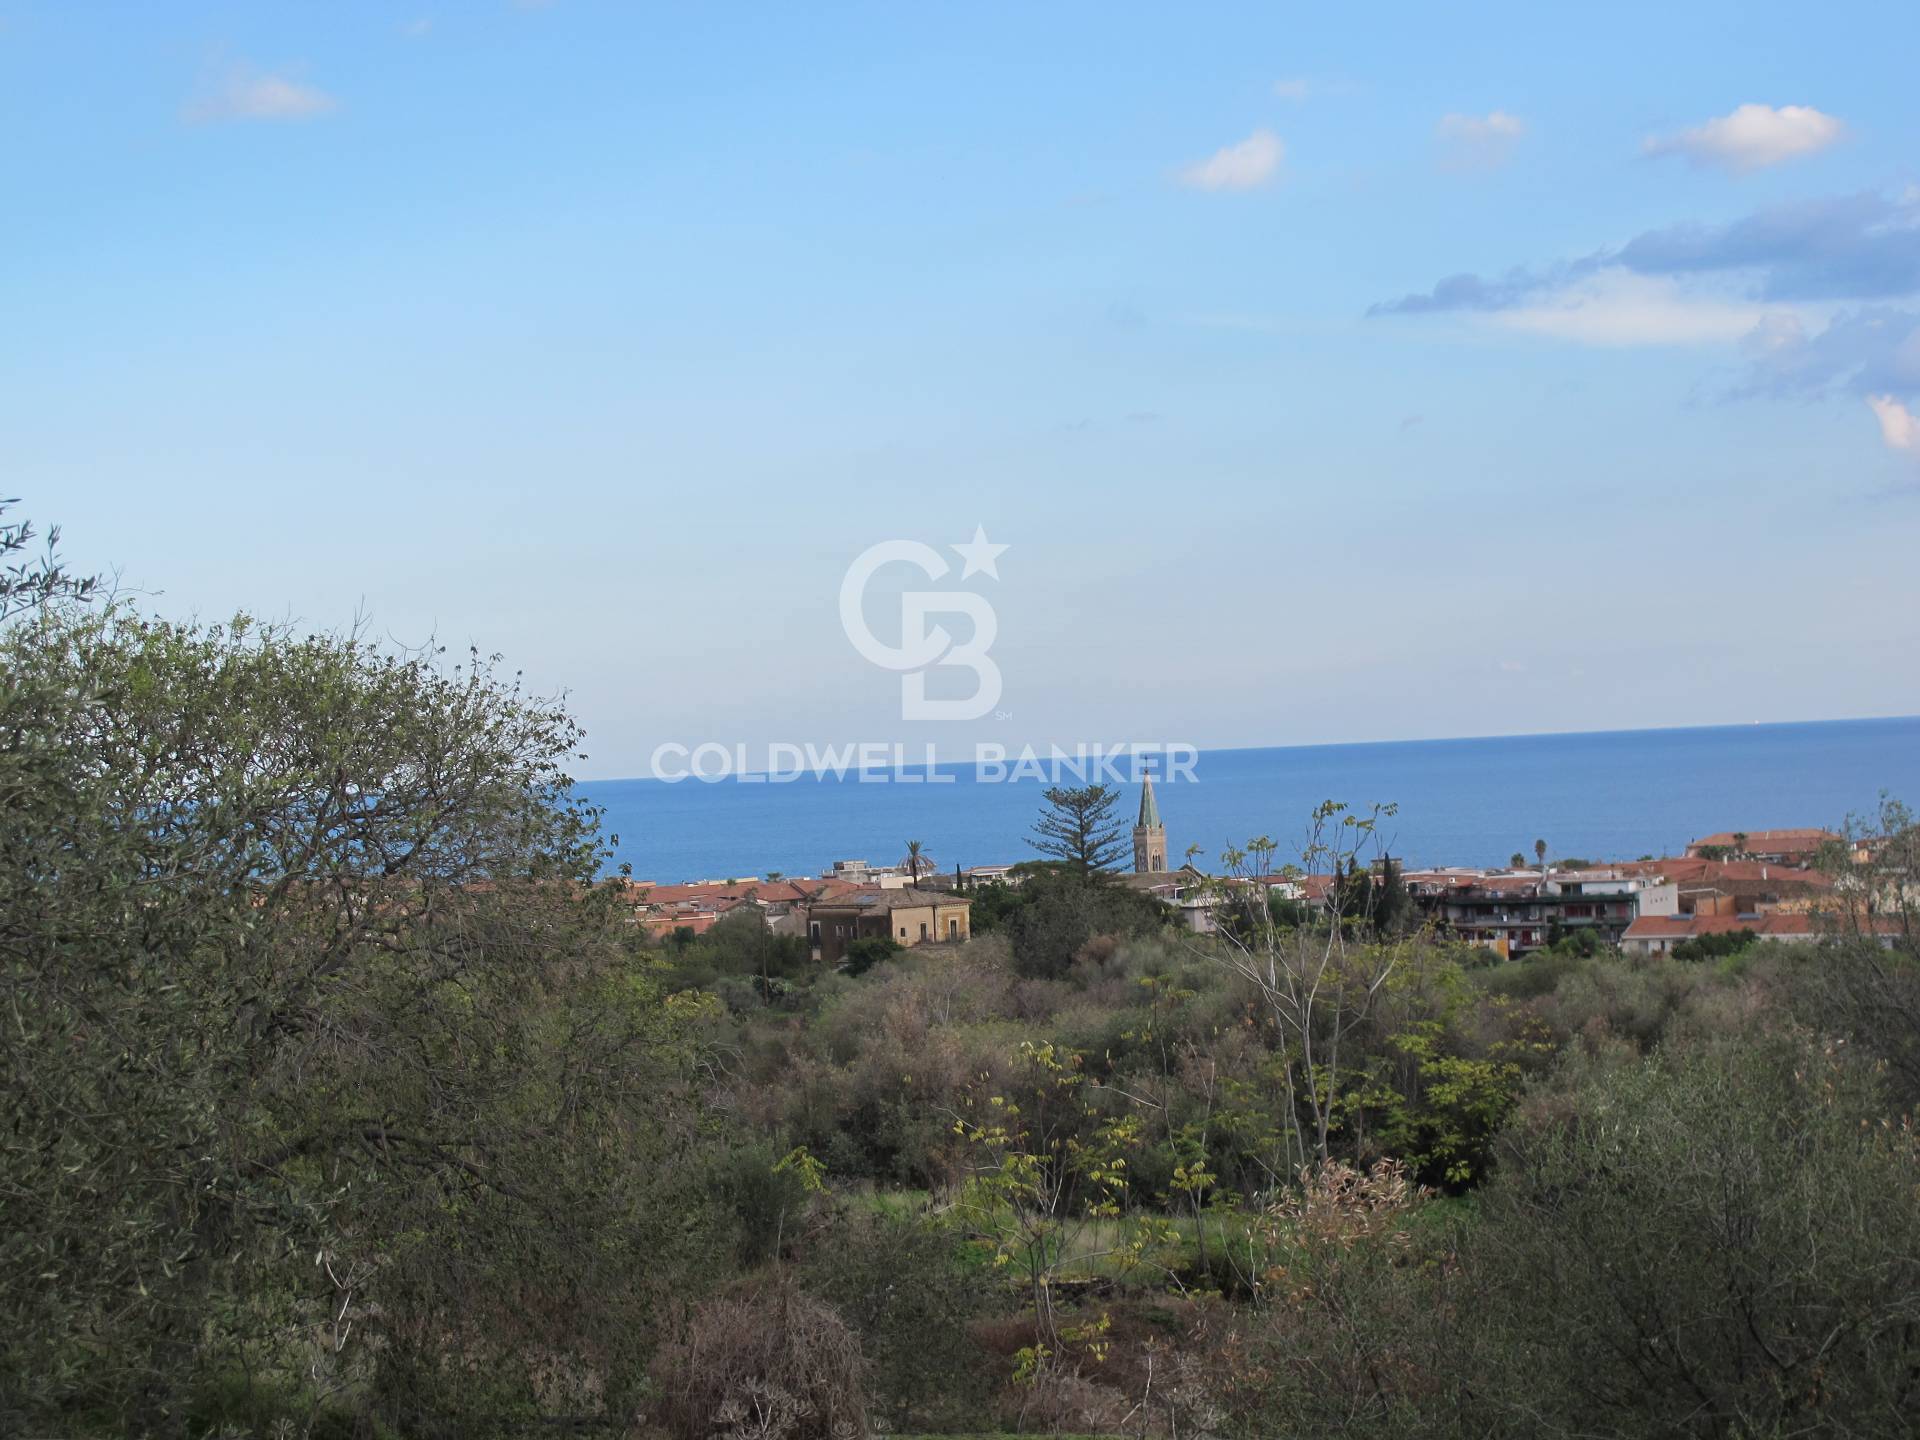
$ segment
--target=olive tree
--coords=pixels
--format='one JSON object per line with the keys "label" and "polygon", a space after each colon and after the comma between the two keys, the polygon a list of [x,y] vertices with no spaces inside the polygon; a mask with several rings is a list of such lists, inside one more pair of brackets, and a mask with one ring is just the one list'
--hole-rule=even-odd
{"label": "olive tree", "polygon": [[170,624],[112,605],[37,603],[0,632],[0,1051],[0,1432],[174,1434],[228,1392],[297,1424],[330,1406],[410,1428],[470,1417],[608,1414],[638,1378],[659,1290],[700,1253],[700,1213],[672,1196],[673,1157],[701,1141],[682,1002],[662,998],[594,877],[604,858],[595,813],[574,796],[565,772],[580,734],[560,707],[530,697],[483,658],[449,666],[439,653],[386,653],[357,636],[303,635],[283,626]]}

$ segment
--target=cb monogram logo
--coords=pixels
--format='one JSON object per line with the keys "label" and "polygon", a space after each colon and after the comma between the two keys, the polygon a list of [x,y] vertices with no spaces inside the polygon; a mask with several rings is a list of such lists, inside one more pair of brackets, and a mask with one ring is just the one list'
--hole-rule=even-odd
{"label": "cb monogram logo", "polygon": [[[990,714],[1002,694],[1002,674],[987,653],[997,635],[997,616],[986,598],[971,590],[908,590],[901,595],[901,643],[890,646],[873,633],[864,616],[866,587],[883,567],[895,563],[912,564],[932,582],[944,578],[952,568],[936,548],[917,541],[891,540],[873,545],[856,558],[843,579],[839,599],[842,628],[858,653],[878,667],[902,673],[902,717],[907,720],[974,720]],[[997,581],[997,556],[1009,547],[990,543],[978,526],[973,541],[949,547],[965,561],[961,581],[981,572]],[[977,685],[972,695],[956,699],[931,699],[926,694],[926,674],[937,667],[970,669]],[[939,615],[965,616],[973,629],[965,643],[957,642],[949,630],[931,619]]]}

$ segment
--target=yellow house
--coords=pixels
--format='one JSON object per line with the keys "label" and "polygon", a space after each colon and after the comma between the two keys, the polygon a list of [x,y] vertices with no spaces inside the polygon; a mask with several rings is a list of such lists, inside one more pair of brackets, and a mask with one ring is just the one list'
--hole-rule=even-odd
{"label": "yellow house", "polygon": [[837,965],[854,940],[885,937],[906,948],[930,942],[958,942],[970,938],[970,900],[951,894],[914,887],[884,888],[866,887],[813,903],[809,916],[809,935],[822,960]]}

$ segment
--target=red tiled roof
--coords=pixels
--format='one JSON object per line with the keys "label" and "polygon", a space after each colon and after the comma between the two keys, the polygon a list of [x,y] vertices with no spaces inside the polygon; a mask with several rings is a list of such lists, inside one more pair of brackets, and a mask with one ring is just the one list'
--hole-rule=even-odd
{"label": "red tiled roof", "polygon": [[1811,852],[1824,843],[1842,839],[1838,834],[1816,827],[1792,827],[1779,829],[1738,832],[1718,832],[1691,843],[1689,850],[1705,846],[1734,847],[1737,835],[1744,837],[1743,848],[1749,852],[1763,851],[1774,853],[1797,851]]}
{"label": "red tiled roof", "polygon": [[[1824,933],[1842,933],[1843,928],[1838,917],[1812,912],[1769,912],[1756,915],[1720,915],[1642,916],[1635,919],[1624,934],[1626,940],[1659,939],[1684,939],[1702,935],[1732,933],[1747,930],[1760,937],[1801,937]],[[1901,933],[1901,924],[1897,917],[1883,916],[1872,920],[1872,928],[1877,934],[1894,935]]]}
{"label": "red tiled roof", "polygon": [[764,904],[797,903],[845,893],[856,888],[851,882],[839,879],[811,879],[768,881],[763,879],[728,882],[694,882],[679,884],[641,884],[624,881],[634,903],[656,908],[693,901],[754,900]]}
{"label": "red tiled roof", "polygon": [[686,929],[697,935],[710,930],[720,917],[719,913],[707,912],[699,914],[665,914],[643,916],[638,923],[649,933],[656,936],[667,936],[680,929]]}
{"label": "red tiled roof", "polygon": [[1652,861],[1620,862],[1607,867],[1617,873],[1649,876],[1658,875],[1687,887],[1706,885],[1732,885],[1748,887],[1758,884],[1787,887],[1798,886],[1823,890],[1833,889],[1834,881],[1829,875],[1811,869],[1758,860],[1718,861],[1695,856],[1665,858]]}
{"label": "red tiled roof", "polygon": [[851,888],[847,892],[817,901],[819,907],[835,909],[856,909],[873,912],[887,912],[901,908],[915,908],[935,905],[950,906],[972,904],[967,897],[921,888],[868,886]]}
{"label": "red tiled roof", "polygon": [[1669,938],[1682,939],[1712,934],[1723,934],[1751,931],[1757,935],[1806,935],[1814,932],[1813,916],[1805,914],[1768,913],[1761,915],[1721,915],[1639,916],[1630,925],[1622,938],[1629,940]]}

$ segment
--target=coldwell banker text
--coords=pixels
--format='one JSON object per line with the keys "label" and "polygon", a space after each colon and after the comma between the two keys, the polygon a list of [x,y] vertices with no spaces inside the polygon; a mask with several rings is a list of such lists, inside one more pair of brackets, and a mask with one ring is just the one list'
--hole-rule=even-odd
{"label": "coldwell banker text", "polygon": [[649,777],[666,781],[786,783],[812,778],[851,779],[859,783],[952,784],[969,771],[975,783],[1039,781],[1049,784],[1139,784],[1146,776],[1166,782],[1197,782],[1198,747],[1186,743],[1144,742],[1010,749],[994,742],[975,744],[969,757],[941,759],[932,743],[916,748],[896,742],[851,742],[841,746],[772,742],[757,756],[748,745],[707,742],[692,746],[670,741],[657,747],[652,754]]}

